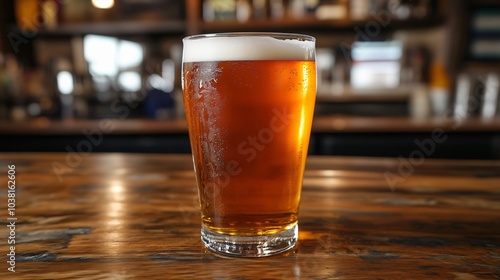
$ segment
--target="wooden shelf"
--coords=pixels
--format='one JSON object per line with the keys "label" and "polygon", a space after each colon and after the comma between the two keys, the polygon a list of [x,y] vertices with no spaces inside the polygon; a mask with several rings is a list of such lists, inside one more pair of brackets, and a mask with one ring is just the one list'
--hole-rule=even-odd
{"label": "wooden shelf", "polygon": [[[198,33],[242,31],[268,31],[321,30],[326,31],[331,30],[351,32],[356,27],[362,28],[375,19],[359,20],[351,20],[347,19],[337,20],[319,20],[314,17],[307,17],[303,18],[294,18],[274,19],[252,20],[246,22],[226,21],[200,22],[196,28]],[[176,20],[172,21],[148,22],[125,21],[117,22],[96,22],[82,23],[62,24],[53,28],[44,28],[39,30],[37,34],[40,36],[65,36],[90,34],[111,35],[131,35],[154,34],[186,34],[188,22],[181,20]],[[420,28],[425,28],[443,23],[442,19],[428,20],[393,20],[384,28],[389,29]],[[13,27],[13,31],[19,31],[17,27]]]}
{"label": "wooden shelf", "polygon": [[370,103],[389,102],[389,103],[396,102],[404,102],[408,101],[410,97],[409,94],[393,94],[367,95],[369,94],[361,95],[348,94],[336,95],[325,95],[317,95],[317,99],[316,99],[318,103]]}
{"label": "wooden shelf", "polygon": [[[325,30],[348,31],[352,32],[352,29],[356,27],[364,28],[368,23],[377,22],[375,18],[370,18],[363,20],[352,20],[348,19],[330,20],[320,20],[312,16],[311,17],[297,18],[270,19],[254,20],[250,20],[245,22],[241,22],[234,20],[225,20],[209,22],[200,22],[199,29],[203,32],[218,32],[241,31],[248,31],[252,30],[256,31],[267,30],[287,31],[294,30]],[[387,29],[411,29],[426,28],[439,25],[445,22],[443,18],[436,19],[408,20],[391,20],[388,25],[383,28]]]}
{"label": "wooden shelf", "polygon": [[408,101],[415,87],[413,86],[401,86],[396,88],[374,89],[355,89],[347,85],[346,84],[343,91],[338,93],[330,91],[319,90],[317,96],[317,103],[345,103],[368,102],[404,102]]}
{"label": "wooden shelf", "polygon": [[451,118],[435,118],[417,119],[409,117],[371,117],[349,116],[341,116],[334,115],[330,116],[314,116],[312,131],[315,133],[409,133],[416,133],[420,132],[429,133],[438,128],[448,133],[455,133],[496,132],[500,132],[500,118],[488,119],[474,118],[470,118],[462,120]]}
{"label": "wooden shelf", "polygon": [[187,123],[185,119],[161,121],[146,119],[133,119],[127,120],[111,119],[103,121],[95,120],[82,120],[78,119],[72,120],[51,120],[44,118],[35,119],[21,122],[0,122],[0,135],[4,134],[25,135],[33,134],[40,135],[81,135],[84,130],[98,129],[103,126],[112,127],[110,134],[180,134],[187,134]]}
{"label": "wooden shelf", "polygon": [[462,69],[466,72],[499,72],[500,70],[500,62],[495,60],[490,60],[492,61],[467,61],[463,63],[463,67]]}
{"label": "wooden shelf", "polygon": [[175,21],[147,22],[126,21],[116,22],[99,22],[85,23],[63,24],[53,28],[48,28],[40,29],[38,33],[39,36],[65,36],[90,34],[109,35],[132,35],[155,34],[184,34],[186,31],[186,25],[185,21],[177,20]]}

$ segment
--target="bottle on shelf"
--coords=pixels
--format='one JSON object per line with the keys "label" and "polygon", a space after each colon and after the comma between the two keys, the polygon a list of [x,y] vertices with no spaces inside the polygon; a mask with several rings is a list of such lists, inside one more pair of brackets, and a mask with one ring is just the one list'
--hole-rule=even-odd
{"label": "bottle on shelf", "polygon": [[445,68],[443,64],[439,62],[434,62],[430,70],[429,87],[432,110],[433,115],[437,117],[446,117],[448,113],[449,106],[450,86],[450,80]]}

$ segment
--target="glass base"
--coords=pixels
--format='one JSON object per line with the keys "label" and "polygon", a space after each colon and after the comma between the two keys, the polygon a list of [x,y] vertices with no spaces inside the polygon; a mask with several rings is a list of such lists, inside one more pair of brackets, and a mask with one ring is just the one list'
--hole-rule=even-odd
{"label": "glass base", "polygon": [[202,243],[210,250],[221,254],[238,257],[264,257],[279,254],[288,251],[294,247],[298,239],[298,225],[296,224],[291,228],[277,234],[264,236],[232,236],[219,234],[208,229],[202,225],[201,234]]}

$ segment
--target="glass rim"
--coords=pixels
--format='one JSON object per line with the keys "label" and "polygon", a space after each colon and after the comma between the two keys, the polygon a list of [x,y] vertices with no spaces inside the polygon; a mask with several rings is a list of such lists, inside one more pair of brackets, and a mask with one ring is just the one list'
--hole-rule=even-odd
{"label": "glass rim", "polygon": [[182,41],[187,41],[204,39],[211,38],[237,37],[270,37],[283,40],[288,39],[293,39],[301,41],[307,41],[315,43],[316,42],[316,38],[310,35],[295,33],[273,32],[223,32],[219,33],[215,33],[199,34],[187,36],[182,39]]}

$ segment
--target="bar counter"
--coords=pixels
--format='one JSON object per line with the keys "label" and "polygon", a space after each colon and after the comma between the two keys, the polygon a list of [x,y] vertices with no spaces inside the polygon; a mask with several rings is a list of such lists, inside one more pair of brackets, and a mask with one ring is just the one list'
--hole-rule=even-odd
{"label": "bar counter", "polygon": [[[414,141],[431,138],[434,131],[445,132],[447,141],[438,144],[435,150],[426,156],[433,158],[476,159],[493,159],[500,160],[500,118],[487,119],[471,118],[460,120],[449,118],[439,118],[417,119],[406,117],[367,117],[359,116],[319,115],[314,117],[309,152],[313,155],[394,157],[402,156],[407,158],[417,147]],[[59,152],[78,151],[83,142],[89,145],[92,152],[170,153],[191,153],[190,148],[186,120],[174,120],[160,121],[141,119],[122,120],[116,119],[92,120],[52,120],[40,118],[29,121],[17,122],[0,122],[0,152]]]}
{"label": "bar counter", "polygon": [[[312,133],[356,133],[360,132],[375,133],[430,132],[437,127],[447,132],[500,132],[500,118],[484,119],[473,117],[465,119],[443,118],[429,118],[419,119],[408,117],[378,117],[334,115],[314,116]],[[160,134],[187,133],[187,124],[184,119],[168,120],[134,119],[118,120],[120,119],[88,120],[79,119],[71,120],[51,120],[44,118],[15,122],[0,121],[0,134],[23,135],[29,134],[48,135],[81,135],[83,130],[89,130],[98,129],[103,126],[108,127],[106,134]]]}
{"label": "bar counter", "polygon": [[9,263],[4,261],[0,272],[0,279],[459,279],[498,279],[500,275],[500,161],[458,161],[427,159],[413,162],[387,158],[309,157],[305,176],[299,218],[299,245],[290,252],[279,256],[257,259],[241,259],[222,257],[206,251],[200,242],[200,220],[192,161],[189,155],[101,153],[2,153],[0,157],[0,169],[3,188],[0,193],[2,204],[7,205],[7,176],[10,165],[15,165],[15,215],[8,216],[7,207],[3,207],[0,250],[4,260],[11,248],[8,244],[10,218],[15,218],[15,272],[8,271]]}

